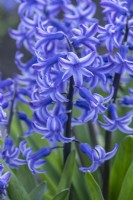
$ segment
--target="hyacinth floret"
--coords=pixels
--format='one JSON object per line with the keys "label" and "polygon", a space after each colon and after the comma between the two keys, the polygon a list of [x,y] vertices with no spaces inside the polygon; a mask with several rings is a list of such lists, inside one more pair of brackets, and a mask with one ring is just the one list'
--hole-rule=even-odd
{"label": "hyacinth floret", "polygon": [[128,126],[131,122],[133,117],[133,111],[130,111],[127,113],[122,117],[118,117],[117,112],[117,108],[115,104],[111,103],[108,109],[109,109],[109,112],[111,116],[111,119],[105,115],[103,115],[103,117],[105,121],[108,124],[105,124],[100,121],[99,122],[100,126],[104,128],[105,130],[109,130],[109,131],[113,132],[118,129],[122,132],[125,133],[129,134],[133,134],[133,128],[131,128]]}
{"label": "hyacinth floret", "polygon": [[105,152],[104,148],[98,145],[95,146],[94,149],[88,144],[86,143],[81,143],[80,146],[80,150],[87,155],[90,160],[92,161],[92,165],[89,167],[82,167],[78,168],[83,172],[86,173],[84,172],[90,171],[88,172],[93,172],[97,170],[103,163],[111,158],[116,154],[118,147],[117,143],[116,145],[115,143],[113,150],[107,153]]}
{"label": "hyacinth floret", "polygon": [[103,113],[107,110],[107,106],[106,105],[111,99],[113,95],[114,89],[113,87],[110,94],[110,95],[106,97],[101,96],[101,95],[96,93],[92,94],[87,88],[83,88],[83,87],[79,89],[79,93],[81,97],[81,99],[77,99],[79,100],[75,103],[75,106],[82,110],[82,114],[76,121],[76,119],[73,120],[73,123],[76,123],[77,120],[77,123],[77,124],[84,123],[88,122],[88,121],[92,120],[93,123],[97,121],[98,115]]}
{"label": "hyacinth floret", "polygon": [[44,170],[38,169],[41,168],[46,162],[47,161],[42,158],[46,157],[51,154],[52,150],[53,150],[59,147],[50,147],[46,146],[41,148],[37,151],[38,152],[32,153],[32,148],[26,147],[27,146],[27,142],[26,141],[22,141],[20,144],[20,149],[22,153],[24,158],[26,159],[28,166],[30,170],[33,174],[38,173],[44,173],[46,172],[45,168]]}
{"label": "hyacinth floret", "polygon": [[74,28],[72,30],[73,35],[75,35],[71,38],[72,44],[73,46],[80,47],[84,45],[85,46],[91,50],[94,51],[96,50],[96,44],[97,46],[99,44],[99,40],[95,37],[93,36],[95,36],[97,32],[98,26],[95,22],[94,24],[93,24],[89,27],[88,27],[83,24],[80,25],[80,29]]}
{"label": "hyacinth floret", "polygon": [[21,165],[25,165],[26,163],[26,161],[22,159],[19,158],[20,152],[19,148],[15,147],[13,143],[13,141],[10,137],[6,137],[4,142],[4,146],[2,150],[0,152],[0,157],[12,168],[17,168]]}
{"label": "hyacinth floret", "polygon": [[2,195],[6,196],[7,192],[6,191],[7,186],[8,188],[8,183],[10,179],[11,173],[9,172],[7,172],[3,174],[4,168],[4,167],[1,163],[0,166],[0,195]]}
{"label": "hyacinth floret", "polygon": [[58,142],[67,143],[72,142],[75,138],[76,137],[67,138],[63,136],[64,126],[64,124],[67,120],[67,115],[68,114],[64,113],[64,108],[62,108],[62,104],[61,106],[59,102],[54,106],[53,110],[51,110],[45,109],[45,113],[44,110],[44,109],[34,115],[34,121],[33,126],[34,124],[34,129],[43,135],[43,137],[47,139],[47,140],[51,142],[55,141]]}
{"label": "hyacinth floret", "polygon": [[101,0],[100,4],[102,8],[104,8],[103,12],[106,16],[109,22],[115,23],[114,22],[118,19],[116,18],[121,18],[122,16],[123,20],[126,19],[129,13],[129,11],[127,7],[127,1],[113,0]]}
{"label": "hyacinth floret", "polygon": [[81,58],[77,58],[79,57],[74,53],[72,52],[68,52],[67,55],[67,59],[61,58],[59,60],[60,65],[61,65],[64,70],[64,74],[63,75],[62,80],[65,81],[71,77],[72,75],[73,77],[75,86],[80,87],[83,85],[83,76],[90,77],[94,76],[94,74],[88,69],[86,68],[89,67],[95,60],[96,54],[94,51]]}

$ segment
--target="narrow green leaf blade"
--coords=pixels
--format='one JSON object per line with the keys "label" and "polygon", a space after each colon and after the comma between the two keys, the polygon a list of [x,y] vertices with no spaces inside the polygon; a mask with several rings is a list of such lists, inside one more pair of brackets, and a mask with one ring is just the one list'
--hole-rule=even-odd
{"label": "narrow green leaf blade", "polygon": [[122,141],[118,149],[117,155],[116,155],[114,163],[111,167],[110,184],[109,189],[110,187],[109,194],[109,200],[116,199],[117,199],[123,183],[124,178],[129,167],[133,160],[133,137],[131,134],[130,136],[126,136]]}
{"label": "narrow green leaf blade", "polygon": [[87,183],[85,178],[84,173],[82,173],[79,169],[78,164],[75,164],[73,178],[72,183],[74,191],[74,196],[76,200],[80,200],[84,199],[83,200],[85,199],[90,200],[90,197]]}
{"label": "narrow green leaf blade", "polygon": [[62,200],[66,199],[66,198],[69,194],[69,189],[65,189],[63,190],[55,195],[55,197],[51,200]]}
{"label": "narrow green leaf blade", "polygon": [[124,200],[128,199],[129,200],[133,198],[133,161],[129,168],[125,176],[122,186],[119,196],[118,200]]}
{"label": "narrow green leaf blade", "polygon": [[22,165],[24,166],[20,166],[18,171],[17,169],[15,174],[20,182],[22,183],[24,188],[26,189],[27,193],[29,193],[35,188],[37,184],[36,183],[35,178],[31,172],[26,165]]}
{"label": "narrow green leaf blade", "polygon": [[90,172],[87,172],[86,174],[86,178],[88,185],[88,189],[90,193],[90,196],[92,200],[104,200],[101,190],[99,186],[93,177]]}
{"label": "narrow green leaf blade", "polygon": [[44,193],[45,189],[45,183],[42,183],[36,187],[33,191],[31,191],[30,195],[29,195],[31,200],[43,200]]}
{"label": "narrow green leaf blade", "polygon": [[71,152],[67,159],[66,163],[64,167],[60,181],[57,189],[57,193],[64,189],[69,188],[70,188],[72,180],[73,173],[75,161],[75,152],[73,152],[75,151]]}

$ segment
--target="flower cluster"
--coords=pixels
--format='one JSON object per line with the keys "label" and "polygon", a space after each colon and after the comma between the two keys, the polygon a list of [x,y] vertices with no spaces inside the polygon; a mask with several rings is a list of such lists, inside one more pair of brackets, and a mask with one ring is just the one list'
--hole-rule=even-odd
{"label": "flower cluster", "polygon": [[[35,132],[48,141],[49,146],[43,147],[33,154],[32,149],[26,147],[26,141],[22,141],[19,148],[14,148],[12,139],[8,137],[5,140],[4,147],[1,152],[1,156],[9,166],[17,168],[19,165],[27,164],[32,173],[43,173],[46,171],[39,169],[47,162],[42,158],[51,154],[52,150],[58,146],[58,141],[64,144],[64,153],[66,145],[77,140],[76,136],[72,136],[72,130],[75,126],[90,122],[97,123],[106,130],[113,132],[118,129],[122,132],[132,134],[133,128],[129,127],[133,116],[133,112],[130,111],[122,117],[118,117],[116,105],[115,105],[119,84],[123,85],[125,77],[131,78],[133,74],[133,60],[129,52],[131,48],[131,40],[133,39],[132,20],[132,12],[129,8],[130,2],[117,0],[101,0],[100,5],[103,9],[106,24],[102,26],[99,21],[95,19],[96,5],[90,0],[77,1],[75,6],[71,0],[50,1],[52,0],[34,0],[30,1],[26,0],[17,0],[20,3],[18,12],[21,20],[17,30],[9,30],[11,37],[16,40],[16,45],[18,49],[15,59],[15,63],[22,73],[14,77],[15,96],[13,97],[12,80],[1,81],[0,88],[0,125],[8,122],[7,116],[5,109],[8,105],[7,98],[15,99],[14,108],[20,102],[29,106],[32,112],[32,118],[29,117],[27,113],[18,110],[17,117],[25,124],[27,128],[22,137],[30,137]],[[80,170],[84,172],[89,171],[93,172],[105,161],[113,157],[118,149],[117,144],[112,151],[108,153],[98,144],[93,150],[90,144],[80,142],[80,150],[87,155],[92,162],[92,166],[88,168],[81,167]],[[21,50],[23,46],[31,55],[30,59],[24,62],[22,61],[24,56]],[[129,106],[133,104],[128,97],[124,97],[120,104]],[[102,115],[106,123],[105,124],[99,120],[99,115]],[[24,160],[18,158],[20,153],[22,153]],[[79,114],[74,112],[75,109],[79,111]],[[9,114],[10,123],[12,115]],[[109,116],[104,115],[109,111]],[[13,107],[10,112],[13,113]],[[105,53],[101,50],[104,49]]]}

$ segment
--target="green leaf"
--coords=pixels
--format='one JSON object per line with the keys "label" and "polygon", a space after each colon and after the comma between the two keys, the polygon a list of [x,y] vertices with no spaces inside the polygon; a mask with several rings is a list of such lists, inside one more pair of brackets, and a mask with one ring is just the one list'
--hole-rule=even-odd
{"label": "green leaf", "polygon": [[66,198],[69,194],[69,189],[65,189],[63,190],[55,195],[55,197],[51,200],[62,200],[66,199]]}
{"label": "green leaf", "polygon": [[125,176],[122,186],[119,196],[118,200],[124,200],[128,199],[129,200],[133,198],[133,161],[129,168]]}
{"label": "green leaf", "polygon": [[35,181],[35,179],[33,175],[26,165],[22,165],[24,166],[20,166],[19,169],[20,170],[17,170],[15,174],[19,180],[23,185],[28,193],[32,191],[36,186],[37,185]]}
{"label": "green leaf", "polygon": [[133,136],[129,135],[131,136],[126,136],[122,141],[118,149],[117,155],[116,155],[114,163],[112,167],[111,167],[110,184],[109,189],[110,187],[109,194],[109,200],[116,199],[117,199],[123,183],[124,178],[129,167],[133,160]]}
{"label": "green leaf", "polygon": [[75,153],[73,150],[68,157],[63,170],[61,178],[59,184],[57,188],[57,193],[64,189],[69,188],[70,188],[72,180],[73,173],[75,161]]}
{"label": "green leaf", "polygon": [[88,187],[84,174],[85,173],[82,173],[79,169],[78,165],[76,164],[74,168],[73,180],[72,181],[74,196],[76,200],[83,200],[85,199],[89,200],[90,198]]}
{"label": "green leaf", "polygon": [[88,184],[88,188],[90,195],[91,199],[94,200],[104,200],[101,190],[99,186],[89,171],[88,173],[87,171],[86,175],[86,179]]}
{"label": "green leaf", "polygon": [[45,189],[45,183],[42,183],[36,187],[30,194],[31,195],[29,195],[31,200],[43,200],[44,193]]}
{"label": "green leaf", "polygon": [[11,173],[11,177],[9,182],[8,184],[7,193],[10,199],[11,200],[30,200],[29,196],[23,187],[23,185],[18,180],[14,173],[12,171],[0,157],[0,163],[4,165],[5,172],[9,171]]}

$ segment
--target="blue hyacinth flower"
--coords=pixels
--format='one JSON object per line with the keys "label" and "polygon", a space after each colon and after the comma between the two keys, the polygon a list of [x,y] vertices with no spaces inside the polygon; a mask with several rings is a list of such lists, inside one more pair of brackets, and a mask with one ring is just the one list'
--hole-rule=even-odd
{"label": "blue hyacinth flower", "polygon": [[89,70],[89,66],[94,62],[96,57],[96,53],[94,51],[90,53],[89,54],[82,58],[78,58],[78,57],[75,53],[71,52],[68,52],[67,55],[67,59],[61,58],[59,58],[59,62],[62,67],[64,71],[64,73],[62,77],[62,80],[65,81],[71,77],[72,75],[73,77],[75,86],[80,87],[83,85],[83,78],[84,76],[89,77],[91,77],[95,75]]}
{"label": "blue hyacinth flower", "polygon": [[127,7],[127,1],[123,0],[124,1],[118,0],[101,0],[100,4],[103,9],[104,7],[103,13],[107,15],[108,19],[113,23],[115,23],[116,19],[117,17],[117,19],[121,17],[121,16],[124,17],[123,20],[124,22],[124,18],[127,17],[129,11]]}
{"label": "blue hyacinth flower", "polygon": [[33,124],[32,120],[30,120],[24,112],[18,112],[18,118],[23,121],[24,121],[28,128],[28,130],[23,133],[24,135],[24,137],[26,137],[32,134],[33,132],[32,124]]}
{"label": "blue hyacinth flower", "polygon": [[83,45],[87,47],[93,51],[96,49],[96,46],[99,42],[99,40],[93,36],[97,35],[96,34],[98,29],[98,25],[95,23],[93,24],[89,27],[88,27],[83,24],[80,25],[80,29],[75,29],[77,28],[72,29],[72,32],[74,36],[73,36],[71,40],[73,45],[77,47],[79,47],[83,46]]}
{"label": "blue hyacinth flower", "polygon": [[114,57],[114,58],[111,56],[109,56],[109,60],[113,67],[112,66],[112,71],[115,70],[115,72],[122,74],[126,73],[127,72],[132,75],[133,75],[133,61],[130,60],[129,61],[127,56],[128,50],[127,46],[122,45],[120,48],[120,53],[117,52]]}
{"label": "blue hyacinth flower", "polygon": [[10,172],[7,172],[3,174],[4,168],[4,167],[1,163],[0,166],[0,195],[4,195],[5,196],[7,194],[6,189],[8,186],[8,184],[11,174]]}
{"label": "blue hyacinth flower", "polygon": [[20,154],[20,152],[19,148],[14,147],[13,141],[10,137],[6,137],[4,143],[4,149],[0,151],[0,157],[12,168],[17,168],[21,165],[25,165],[26,163],[26,161],[18,158]]}
{"label": "blue hyacinth flower", "polygon": [[45,147],[40,148],[37,152],[33,153],[32,152],[32,148],[27,148],[26,145],[27,147],[27,143],[26,141],[22,141],[20,144],[20,149],[27,162],[28,166],[30,170],[33,174],[38,173],[46,173],[46,170],[44,169],[38,169],[41,168],[46,162],[46,160],[44,160],[44,157],[46,157],[50,155],[52,151],[53,150],[59,147],[52,147],[52,148],[47,146]]}
{"label": "blue hyacinth flower", "polygon": [[111,116],[111,118],[107,117],[108,116],[103,115],[104,121],[105,119],[106,124],[105,124],[100,121],[99,122],[100,126],[102,127],[106,130],[113,132],[118,129],[124,133],[131,134],[133,134],[133,128],[131,128],[128,126],[131,122],[133,117],[133,111],[131,111],[126,114],[122,117],[118,117],[117,112],[117,108],[115,104],[111,103],[108,109]]}
{"label": "blue hyacinth flower", "polygon": [[109,95],[110,96],[105,97],[101,96],[102,95],[96,93],[92,94],[87,88],[80,88],[79,91],[79,93],[81,97],[81,99],[78,99],[75,104],[75,106],[82,110],[82,113],[80,117],[76,119],[77,118],[73,119],[73,124],[81,125],[80,124],[88,122],[90,120],[92,120],[93,123],[96,122],[97,119],[99,114],[101,114],[105,112],[107,108],[106,105],[111,99],[113,95],[114,90],[113,87]]}
{"label": "blue hyacinth flower", "polygon": [[70,4],[65,5],[65,13],[64,17],[65,21],[69,22],[72,25],[70,26],[78,27],[80,23],[81,24],[85,24],[86,25],[91,24],[95,22],[96,22],[98,21],[94,18],[93,17],[96,11],[96,5],[91,1],[78,1],[77,6]]}
{"label": "blue hyacinth flower", "polygon": [[22,20],[23,20],[23,18],[25,15],[30,18],[31,17],[35,14],[33,13],[37,13],[39,15],[43,15],[44,7],[46,4],[44,1],[45,0],[29,0],[31,1],[27,0],[17,0],[20,4],[18,12]]}
{"label": "blue hyacinth flower", "polygon": [[112,24],[109,24],[105,25],[105,27],[100,26],[99,25],[98,30],[99,33],[97,37],[102,43],[102,41],[105,42],[106,47],[109,52],[112,52],[114,48],[114,47],[119,48],[122,43],[123,39],[123,31],[125,28],[125,27],[124,25],[122,29],[119,25],[120,24],[116,25]]}
{"label": "blue hyacinth flower", "polygon": [[98,168],[99,167],[107,160],[111,159],[116,153],[118,148],[118,146],[119,145],[115,144],[113,150],[107,153],[105,152],[104,148],[100,147],[102,146],[96,145],[94,149],[88,144],[86,143],[81,143],[80,146],[80,150],[87,155],[90,160],[92,161],[92,165],[89,167],[82,167],[78,168],[83,172],[86,173],[84,172],[90,171],[88,172],[93,172],[97,170]]}

